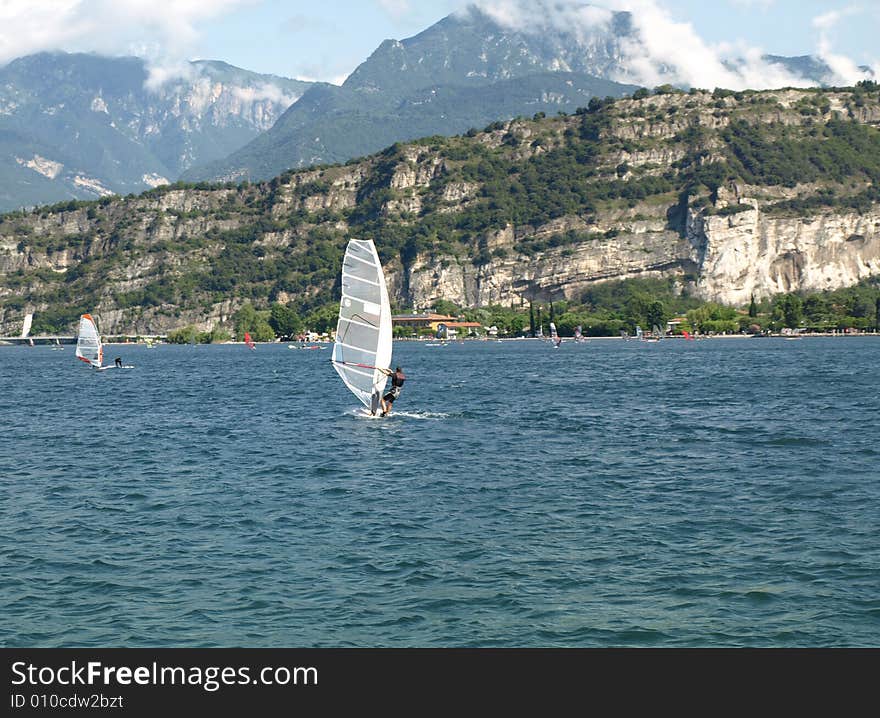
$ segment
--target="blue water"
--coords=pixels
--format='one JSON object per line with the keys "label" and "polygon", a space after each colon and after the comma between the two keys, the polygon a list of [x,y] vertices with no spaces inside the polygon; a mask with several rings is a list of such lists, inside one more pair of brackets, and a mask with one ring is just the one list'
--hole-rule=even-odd
{"label": "blue water", "polygon": [[602,339],[555,349],[541,341],[479,342],[436,347],[396,343],[395,358],[410,376],[392,418],[364,419],[328,363],[329,351],[301,351],[279,346],[108,348],[136,369],[95,373],[74,360],[72,349],[0,347],[0,644],[7,646],[880,646],[880,337],[641,342]]}

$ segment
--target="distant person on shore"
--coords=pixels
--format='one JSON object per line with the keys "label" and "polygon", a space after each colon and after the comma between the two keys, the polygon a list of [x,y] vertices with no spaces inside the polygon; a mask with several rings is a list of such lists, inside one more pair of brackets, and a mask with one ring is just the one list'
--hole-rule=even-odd
{"label": "distant person on shore", "polygon": [[121,368],[123,366],[122,362],[121,357],[116,357],[115,360],[115,365],[117,368]]}
{"label": "distant person on shore", "polygon": [[380,404],[382,411],[381,416],[385,416],[391,413],[394,401],[399,398],[404,382],[406,378],[400,366],[397,366],[393,372],[389,369],[379,369],[385,374],[391,378],[391,388],[383,397]]}

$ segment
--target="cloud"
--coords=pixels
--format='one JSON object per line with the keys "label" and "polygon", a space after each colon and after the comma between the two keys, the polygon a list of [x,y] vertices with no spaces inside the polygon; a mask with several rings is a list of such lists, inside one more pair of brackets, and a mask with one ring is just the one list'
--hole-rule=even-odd
{"label": "cloud", "polygon": [[159,69],[155,77],[168,73],[168,69],[181,62],[192,49],[199,37],[198,24],[257,0],[175,0],[171,2],[158,2],[154,0],[3,0],[0,4],[0,64],[34,52],[55,50],[97,52],[109,55],[135,54],[144,48],[153,48],[152,59],[162,58],[165,69]]}
{"label": "cloud", "polygon": [[[691,23],[676,20],[660,0],[603,0],[604,9],[557,0],[478,0],[477,6],[502,26],[530,34],[539,34],[549,28],[585,36],[608,27],[614,11],[630,11],[634,33],[619,37],[620,68],[612,79],[651,87],[667,83],[704,88],[763,89],[814,84],[790,72],[784,66],[765,60],[766,50],[743,43],[710,44],[701,38]],[[849,84],[865,76],[848,57],[833,54],[830,42],[823,35],[816,52],[828,65],[841,84]],[[827,13],[813,20],[819,29],[829,28],[844,15],[856,12],[855,7],[833,13]],[[732,0],[741,4],[770,5],[764,0]]]}
{"label": "cloud", "polygon": [[830,31],[845,17],[862,13],[862,7],[855,5],[851,5],[839,10],[834,10],[815,16],[812,20],[812,26],[819,31],[819,36],[817,50],[818,57],[828,65],[833,75],[832,82],[841,85],[851,85],[860,80],[868,78],[870,74],[861,69],[851,58],[834,52],[832,42],[830,38]]}
{"label": "cloud", "polygon": [[819,31],[818,45],[816,55],[830,68],[832,76],[829,81],[834,84],[844,86],[850,86],[861,80],[870,78],[879,68],[875,68],[874,73],[864,71],[850,58],[835,52],[830,37],[830,31],[845,17],[860,13],[863,9],[858,6],[852,5],[840,10],[830,11],[812,18],[812,26]]}
{"label": "cloud", "polygon": [[233,87],[232,92],[237,98],[245,102],[264,101],[268,101],[278,104],[282,104],[287,107],[294,103],[299,97],[299,95],[287,95],[281,88],[274,84],[270,83],[262,83],[253,87]]}
{"label": "cloud", "polygon": [[756,7],[765,10],[774,4],[776,0],[729,0],[729,4],[747,9],[751,9]]}
{"label": "cloud", "polygon": [[857,6],[853,5],[839,10],[833,10],[814,17],[812,20],[812,26],[822,31],[828,31],[840,21],[844,17],[858,13],[862,10]]}
{"label": "cloud", "polygon": [[548,30],[573,34],[579,39],[583,39],[586,33],[609,27],[613,17],[613,12],[607,8],[550,0],[533,0],[529,3],[525,0],[484,0],[476,4],[482,11],[500,25],[526,33],[542,32]]}
{"label": "cloud", "polygon": [[411,11],[411,8],[409,0],[376,0],[381,9],[391,16],[395,20],[399,19],[407,14]]}

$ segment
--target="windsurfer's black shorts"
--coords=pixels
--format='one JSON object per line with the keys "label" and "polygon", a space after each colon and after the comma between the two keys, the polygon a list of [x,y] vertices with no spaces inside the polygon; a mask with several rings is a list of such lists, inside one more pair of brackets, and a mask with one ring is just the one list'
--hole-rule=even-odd
{"label": "windsurfer's black shorts", "polygon": [[392,387],[389,392],[384,395],[383,400],[386,402],[392,403],[399,397],[400,393],[400,387]]}

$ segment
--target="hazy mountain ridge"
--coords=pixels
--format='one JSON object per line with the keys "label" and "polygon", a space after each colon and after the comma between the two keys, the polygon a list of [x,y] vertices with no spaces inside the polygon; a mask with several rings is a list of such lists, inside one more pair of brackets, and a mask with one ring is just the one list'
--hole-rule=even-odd
{"label": "hazy mountain ridge", "polygon": [[186,77],[177,77],[151,89],[149,70],[141,58],[111,58],[85,54],[43,53],[17,59],[0,69],[0,209],[74,198],[92,198],[106,194],[138,192],[162,182],[174,181],[188,166],[222,157],[270,127],[280,114],[312,84],[250,72],[219,62],[202,61],[190,63]]}
{"label": "hazy mountain ridge", "polygon": [[[634,77],[627,52],[638,39],[633,16],[629,12],[609,13],[594,28],[542,22],[521,29],[501,25],[486,13],[472,8],[445,18],[409,39],[384,41],[341,87],[256,74],[218,61],[191,63],[184,75],[158,86],[141,59],[43,53],[16,60],[0,69],[0,210],[78,198],[135,192],[169,181],[267,179],[288,169],[344,161],[371,153],[391,144],[433,134],[454,134],[495,121],[538,112],[553,114],[586,105],[591,97],[622,96],[634,88],[614,81]],[[820,85],[832,76],[829,67],[812,57],[789,58],[768,56],[767,60]]]}
{"label": "hazy mountain ridge", "polygon": [[396,141],[406,141],[431,134],[456,134],[492,121],[540,112],[570,111],[588,102],[591,97],[620,96],[631,93],[635,86],[611,82],[609,75],[622,71],[619,40],[630,30],[630,13],[616,13],[611,34],[600,28],[581,38],[564,32],[542,36],[505,29],[475,7],[466,12],[449,15],[417,35],[402,41],[386,40],[338,87],[313,88],[286,111],[271,130],[223,160],[190,170],[182,175],[184,180],[214,180],[267,179],[289,169],[324,163],[341,162],[374,152]]}
{"label": "hazy mountain ridge", "polygon": [[[183,173],[186,181],[267,179],[288,169],[344,161],[371,153],[397,141],[406,141],[430,134],[454,134],[495,121],[542,111],[550,113],[583,105],[592,97],[629,95],[634,85],[618,83],[633,75],[627,64],[625,43],[636,39],[631,12],[609,13],[609,22],[590,28],[535,27],[524,30],[503,26],[474,6],[467,11],[450,15],[415,36],[401,41],[386,40],[338,87],[313,88],[283,114],[273,128],[224,159]],[[818,85],[830,78],[830,69],[816,58],[767,56],[767,60]],[[437,94],[449,99],[441,110],[433,100]],[[659,67],[661,74],[672,69]]]}

